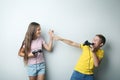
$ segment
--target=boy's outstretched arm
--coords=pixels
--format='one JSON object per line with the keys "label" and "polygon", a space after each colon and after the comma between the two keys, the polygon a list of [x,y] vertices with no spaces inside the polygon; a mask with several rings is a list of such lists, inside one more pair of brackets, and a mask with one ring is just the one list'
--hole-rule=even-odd
{"label": "boy's outstretched arm", "polygon": [[56,35],[54,35],[54,40],[59,40],[69,45],[80,48],[80,44],[75,42],[61,37]]}

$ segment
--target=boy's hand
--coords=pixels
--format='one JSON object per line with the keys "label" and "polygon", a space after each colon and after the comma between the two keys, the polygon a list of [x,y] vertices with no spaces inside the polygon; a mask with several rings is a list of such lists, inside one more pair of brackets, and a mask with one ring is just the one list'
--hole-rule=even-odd
{"label": "boy's hand", "polygon": [[97,49],[93,47],[91,47],[91,51],[94,53],[96,53]]}

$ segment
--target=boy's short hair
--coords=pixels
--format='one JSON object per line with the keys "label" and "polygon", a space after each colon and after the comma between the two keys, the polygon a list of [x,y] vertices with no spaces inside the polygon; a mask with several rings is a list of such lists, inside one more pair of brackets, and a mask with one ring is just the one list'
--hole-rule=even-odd
{"label": "boy's short hair", "polygon": [[106,41],[106,39],[102,34],[98,34],[95,36],[98,36],[101,40],[101,41],[103,44],[104,45]]}

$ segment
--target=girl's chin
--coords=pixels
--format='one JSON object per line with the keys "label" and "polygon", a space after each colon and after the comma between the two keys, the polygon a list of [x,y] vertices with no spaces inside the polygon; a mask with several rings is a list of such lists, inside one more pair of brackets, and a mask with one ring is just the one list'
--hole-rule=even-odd
{"label": "girl's chin", "polygon": [[37,35],[37,37],[40,37],[40,35]]}

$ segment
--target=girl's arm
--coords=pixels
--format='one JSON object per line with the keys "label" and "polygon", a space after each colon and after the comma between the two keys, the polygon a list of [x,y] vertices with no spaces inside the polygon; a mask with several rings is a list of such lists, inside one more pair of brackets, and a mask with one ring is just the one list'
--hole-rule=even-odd
{"label": "girl's arm", "polygon": [[52,50],[53,38],[53,31],[51,30],[49,31],[50,39],[50,40],[48,44],[44,43],[46,44],[43,44],[43,46],[47,51],[51,51]]}
{"label": "girl's arm", "polygon": [[25,51],[24,48],[21,48],[18,53],[19,56],[24,57],[25,53],[23,52]]}
{"label": "girl's arm", "polygon": [[59,40],[69,45],[80,48],[80,44],[67,39],[63,38],[60,37],[55,35],[54,38],[55,40]]}
{"label": "girl's arm", "polygon": [[[25,55],[25,48],[21,48],[19,51],[18,55],[22,57],[26,56]],[[28,57],[34,57],[34,56],[31,52],[30,54],[29,52]]]}

